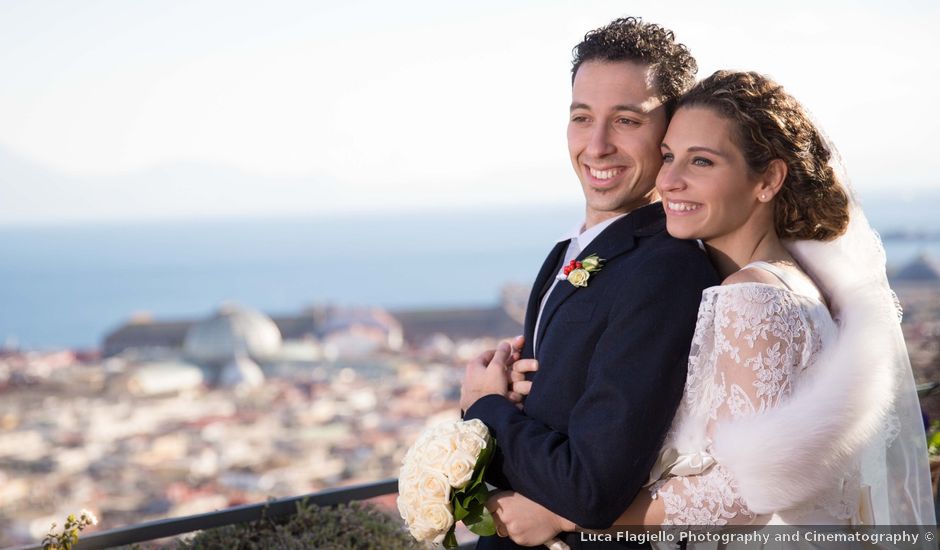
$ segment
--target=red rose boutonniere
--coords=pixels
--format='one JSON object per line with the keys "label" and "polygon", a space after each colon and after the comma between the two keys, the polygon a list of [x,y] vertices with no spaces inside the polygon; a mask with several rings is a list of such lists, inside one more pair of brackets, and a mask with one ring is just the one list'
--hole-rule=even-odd
{"label": "red rose boutonniere", "polygon": [[600,258],[594,253],[581,261],[573,260],[564,268],[563,272],[569,282],[576,287],[587,287],[590,274],[600,271],[603,265],[604,260]]}

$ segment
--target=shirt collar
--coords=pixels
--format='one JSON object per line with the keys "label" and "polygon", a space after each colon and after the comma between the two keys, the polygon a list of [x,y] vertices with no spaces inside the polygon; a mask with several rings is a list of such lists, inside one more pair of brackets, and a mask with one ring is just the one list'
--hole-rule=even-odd
{"label": "shirt collar", "polygon": [[597,224],[588,229],[581,231],[585,224],[583,222],[574,227],[557,241],[560,242],[567,240],[571,240],[579,246],[580,250],[584,250],[595,238],[609,226],[621,218],[629,214],[629,212],[611,218]]}
{"label": "shirt collar", "polygon": [[581,222],[576,225],[572,226],[569,230],[561,235],[557,240],[557,242],[562,242],[568,240],[574,240],[578,238],[585,223]]}
{"label": "shirt collar", "polygon": [[582,251],[602,232],[608,227],[621,218],[625,217],[629,213],[625,213],[599,223],[582,232],[577,238],[579,246]]}

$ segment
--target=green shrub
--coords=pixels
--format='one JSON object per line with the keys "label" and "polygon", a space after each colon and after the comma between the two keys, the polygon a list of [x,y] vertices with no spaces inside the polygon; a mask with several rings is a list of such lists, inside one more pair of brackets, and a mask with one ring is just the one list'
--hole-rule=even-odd
{"label": "green shrub", "polygon": [[70,550],[79,541],[79,533],[87,527],[98,523],[96,516],[92,512],[83,509],[77,519],[75,515],[68,516],[61,531],[56,529],[57,524],[53,523],[49,532],[42,541],[42,550]]}
{"label": "green shrub", "polygon": [[304,503],[298,504],[296,515],[277,520],[265,519],[247,523],[211,529],[200,532],[192,539],[179,542],[179,550],[214,550],[219,549],[242,550],[401,550],[423,549],[427,547],[416,542],[405,530],[400,520],[380,511],[373,506],[354,502],[350,504],[333,507],[321,507]]}
{"label": "green shrub", "polygon": [[927,439],[928,453],[931,457],[940,456],[940,421],[933,421],[927,431],[926,435]]}

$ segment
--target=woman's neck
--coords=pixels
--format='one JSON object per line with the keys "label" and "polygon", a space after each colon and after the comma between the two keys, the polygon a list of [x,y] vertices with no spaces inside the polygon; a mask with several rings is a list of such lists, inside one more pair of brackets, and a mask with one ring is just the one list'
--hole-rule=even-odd
{"label": "woman's neck", "polygon": [[726,277],[738,271],[744,266],[755,261],[793,261],[792,257],[783,246],[772,226],[762,231],[756,232],[743,232],[737,235],[706,241],[704,243],[715,266],[722,278]]}

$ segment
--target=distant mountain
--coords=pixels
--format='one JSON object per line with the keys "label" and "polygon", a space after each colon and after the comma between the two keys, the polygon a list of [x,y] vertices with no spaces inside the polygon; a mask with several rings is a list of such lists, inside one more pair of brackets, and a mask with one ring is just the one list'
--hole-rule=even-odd
{"label": "distant mountain", "polygon": [[344,193],[312,178],[282,178],[251,175],[229,167],[194,162],[159,165],[146,170],[98,178],[75,177],[52,170],[18,156],[0,146],[0,225],[37,224],[42,225],[89,221],[137,221],[179,218],[230,217],[255,215],[309,212],[317,207],[297,201],[299,196],[308,196],[319,188],[341,198]]}
{"label": "distant mountain", "polygon": [[66,177],[32,163],[15,155],[5,148],[0,147],[0,223],[9,224],[41,218],[54,202],[80,207],[81,197],[78,187]]}
{"label": "distant mountain", "polygon": [[[494,197],[491,202],[485,194],[469,197],[466,192],[448,191],[446,181],[433,188],[434,199],[448,206],[421,205],[421,189],[369,188],[312,177],[270,177],[251,174],[229,167],[206,163],[184,162],[155,166],[145,170],[98,178],[74,177],[48,168],[18,156],[0,146],[0,226],[21,225],[53,225],[61,223],[114,221],[129,222],[186,219],[304,216],[313,213],[361,212],[365,210],[405,211],[411,208],[445,211],[465,209],[468,217],[476,212],[493,211],[494,207],[473,206],[492,202],[497,210],[509,210],[518,215],[534,209],[544,209],[534,192],[530,202],[520,190],[533,182],[507,181],[506,190],[515,189],[513,197]],[[885,235],[940,231],[940,216],[936,216],[934,205],[940,201],[939,184],[928,186],[867,190],[859,193],[871,223]],[[579,210],[580,203],[556,204],[562,211]]]}

